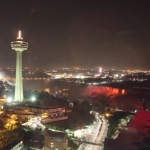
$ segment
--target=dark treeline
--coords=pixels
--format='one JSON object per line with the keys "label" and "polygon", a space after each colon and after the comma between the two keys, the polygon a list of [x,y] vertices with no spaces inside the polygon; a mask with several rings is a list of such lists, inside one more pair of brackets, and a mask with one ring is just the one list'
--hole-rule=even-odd
{"label": "dark treeline", "polygon": [[5,89],[4,85],[2,81],[0,81],[0,98],[3,98],[5,90]]}
{"label": "dark treeline", "polygon": [[[66,97],[60,98],[56,96],[58,95],[54,95],[49,93],[45,91],[40,91],[36,90],[26,89],[24,87],[23,91],[24,95],[24,99],[34,101],[35,104],[45,105],[49,105],[49,104],[52,100],[55,103],[60,102],[65,105],[68,105],[67,99]],[[6,98],[11,97],[13,98],[14,96],[15,90],[15,86],[10,85],[6,82],[4,82],[0,81],[0,98],[5,98],[4,95],[6,95]]]}

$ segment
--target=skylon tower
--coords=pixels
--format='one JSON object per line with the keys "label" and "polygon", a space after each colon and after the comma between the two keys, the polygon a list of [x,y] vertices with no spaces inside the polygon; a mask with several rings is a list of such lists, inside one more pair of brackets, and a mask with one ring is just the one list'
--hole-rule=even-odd
{"label": "skylon tower", "polygon": [[16,40],[17,41],[11,42],[11,48],[16,51],[16,75],[15,90],[15,95],[14,100],[17,101],[22,102],[24,98],[23,93],[23,89],[22,74],[22,53],[25,49],[26,51],[28,47],[28,43],[23,41],[23,38],[21,36],[21,31],[19,31],[18,36]]}

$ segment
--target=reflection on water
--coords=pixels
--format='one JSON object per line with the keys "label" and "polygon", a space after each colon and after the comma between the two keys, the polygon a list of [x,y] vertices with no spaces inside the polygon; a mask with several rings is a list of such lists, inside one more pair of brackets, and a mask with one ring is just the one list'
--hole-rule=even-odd
{"label": "reflection on water", "polygon": [[49,86],[51,82],[51,80],[49,79],[45,79],[43,80],[23,80],[23,86],[27,89],[35,90],[42,91],[43,90],[48,92],[49,90],[50,92],[50,87]]}
{"label": "reflection on water", "polygon": [[27,89],[42,91],[46,91],[50,93],[58,93],[60,97],[67,97],[72,100],[76,100],[80,98],[83,92],[83,90],[85,86],[85,85],[73,83],[74,82],[68,82],[56,80],[44,79],[46,80],[24,80],[23,82],[23,86]]}
{"label": "reflection on water", "polygon": [[136,106],[134,105],[130,105],[124,100],[125,101],[121,100],[120,101],[114,100],[116,101],[109,101],[109,104],[111,108],[116,109],[116,108],[126,110],[135,110],[136,108]]}

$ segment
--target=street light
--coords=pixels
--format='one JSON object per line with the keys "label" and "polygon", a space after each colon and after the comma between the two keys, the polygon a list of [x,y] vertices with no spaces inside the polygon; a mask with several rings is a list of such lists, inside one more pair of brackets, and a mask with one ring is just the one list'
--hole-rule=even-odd
{"label": "street light", "polygon": [[32,97],[31,100],[34,101],[37,99],[34,97]]}
{"label": "street light", "polygon": [[6,101],[9,103],[13,102],[12,101],[12,97],[8,97]]}
{"label": "street light", "polygon": [[3,76],[1,72],[0,73],[0,81],[3,77]]}
{"label": "street light", "polygon": [[35,124],[34,122],[32,125],[33,128],[36,128],[37,126],[36,122]]}

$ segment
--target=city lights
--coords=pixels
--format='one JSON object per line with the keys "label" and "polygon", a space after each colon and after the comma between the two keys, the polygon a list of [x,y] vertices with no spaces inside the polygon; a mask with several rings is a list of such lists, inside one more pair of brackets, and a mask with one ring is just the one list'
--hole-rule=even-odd
{"label": "city lights", "polygon": [[[150,51],[149,36],[150,30],[149,25],[150,7],[148,1],[142,0],[110,1],[112,2],[99,0],[93,1],[84,1],[80,0],[72,1],[64,0],[63,2],[59,1],[46,1],[36,0],[36,2],[28,1],[23,2],[15,1],[4,1],[0,3],[0,19],[1,23],[0,38],[1,53],[0,58],[0,150],[28,150],[26,149],[35,150],[102,150],[110,149],[119,150],[145,150],[150,149],[150,61],[149,57]],[[29,43],[24,41],[25,38]]]}

